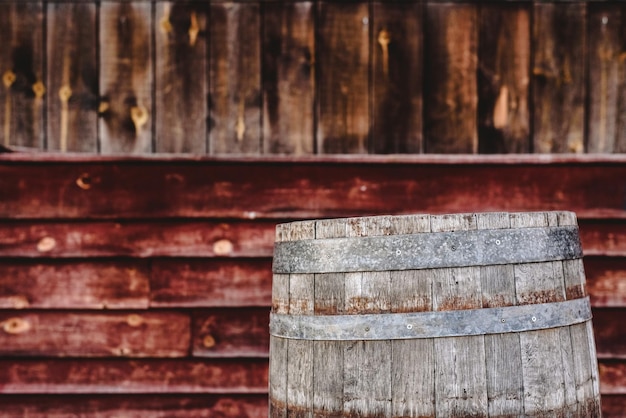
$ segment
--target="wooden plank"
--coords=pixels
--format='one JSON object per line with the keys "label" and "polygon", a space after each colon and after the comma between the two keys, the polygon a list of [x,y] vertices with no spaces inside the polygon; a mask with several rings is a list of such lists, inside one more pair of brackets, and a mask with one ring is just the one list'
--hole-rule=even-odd
{"label": "wooden plank", "polygon": [[10,219],[75,218],[140,218],[145,219],[213,217],[241,219],[274,218],[312,218],[384,213],[447,213],[470,207],[477,211],[574,210],[582,218],[626,218],[626,191],[616,179],[626,178],[626,165],[619,163],[574,163],[545,164],[540,162],[520,164],[464,162],[446,158],[444,163],[437,159],[423,165],[409,162],[385,163],[384,159],[371,162],[347,162],[343,160],[299,161],[199,160],[125,162],[110,160],[72,163],[23,161],[0,164],[0,190],[4,191],[0,205],[0,218]]}
{"label": "wooden plank", "polygon": [[261,152],[261,73],[260,69],[261,55],[260,5],[254,2],[236,3],[211,3],[210,5],[209,40],[210,44],[209,81],[210,114],[209,121],[209,146],[211,154],[240,153],[253,154]]}
{"label": "wooden plank", "polygon": [[175,416],[179,418],[209,418],[213,417],[232,418],[247,418],[267,416],[267,400],[265,395],[195,395],[161,394],[159,396],[135,394],[121,394],[117,395],[0,395],[0,404],[5,415],[17,417],[27,416],[33,418],[72,418],[78,416],[87,416],[97,418],[109,418],[113,416],[120,418],[146,417],[157,418],[163,418]]}
{"label": "wooden plank", "polygon": [[370,17],[367,2],[319,2],[316,25],[317,31],[316,61],[317,101],[317,153],[366,153],[369,145],[370,117],[369,68]]}
{"label": "wooden plank", "polygon": [[622,308],[594,308],[593,315],[594,332],[597,349],[597,354],[598,358],[605,359],[613,358],[618,359],[626,359],[626,339],[623,332],[623,325],[626,318],[626,311]]}
{"label": "wooden plank", "polygon": [[[434,339],[436,415],[450,416],[462,411],[469,416],[484,417],[488,416],[488,403],[486,373],[485,343],[484,336],[469,336],[467,337],[444,337]],[[469,309],[480,309],[482,305],[480,268],[475,267],[432,269],[433,285],[433,311],[443,311]],[[431,232],[442,232],[477,229],[477,217],[473,215],[451,215],[431,216]]]}
{"label": "wooden plank", "polygon": [[199,357],[260,357],[267,358],[269,347],[269,309],[265,308],[243,308],[217,309],[193,313],[193,324],[192,355]]}
{"label": "wooden plank", "polygon": [[267,259],[239,260],[202,260],[156,259],[151,262],[150,291],[150,307],[229,307],[252,306],[270,306],[272,294],[272,287],[271,260]]}
{"label": "wooden plank", "polygon": [[422,121],[423,103],[422,99],[423,67],[423,5],[418,2],[373,2],[372,7],[373,29],[371,51],[373,88],[372,93],[372,133],[370,151],[377,154],[386,153],[418,153],[422,151],[423,130]]}
{"label": "wooden plank", "polygon": [[69,3],[48,3],[47,12],[47,87],[48,91],[47,110],[47,149],[63,151],[96,152],[98,148],[97,140],[98,114],[98,72],[97,57],[96,4],[68,2]]}
{"label": "wooden plank", "polygon": [[626,410],[626,396],[622,395],[602,395],[602,414],[603,418],[619,418],[623,415],[623,411]]}
{"label": "wooden plank", "polygon": [[621,257],[617,258],[601,257],[585,257],[584,266],[586,274],[587,284],[587,288],[593,307],[621,307],[626,306],[626,274],[626,259]]}
{"label": "wooden plank", "polygon": [[598,256],[613,256],[617,257],[626,255],[626,225],[618,220],[594,221],[596,220],[582,220],[580,223],[580,236],[585,255]]}
{"label": "wooden plank", "polygon": [[593,88],[589,88],[588,129],[587,150],[591,153],[597,152],[604,153],[618,152],[624,149],[626,139],[619,129],[623,118],[621,115],[624,104],[622,100],[624,93],[624,68],[622,52],[626,32],[622,30],[625,8],[617,3],[595,4],[591,2],[588,6],[588,45],[587,63],[589,70],[589,80],[592,80]]}
{"label": "wooden plank", "polygon": [[533,72],[531,84],[533,100],[533,128],[534,152],[545,153],[584,152],[585,114],[585,100],[586,6],[585,2],[565,4],[534,2],[533,33],[532,34],[534,49],[532,62]]}
{"label": "wooden plank", "polygon": [[480,98],[478,105],[478,123],[479,153],[519,153],[530,152],[529,86],[530,52],[530,11],[527,4],[519,3],[504,5],[500,3],[486,3],[481,5],[479,22],[478,94]]}
{"label": "wooden plank", "polygon": [[147,263],[128,260],[117,260],[109,262],[88,260],[55,262],[33,262],[29,260],[3,260],[0,263],[0,309],[144,309],[148,307],[149,299],[149,275]]}
{"label": "wooden plank", "polygon": [[626,394],[626,363],[621,360],[607,360],[599,362],[599,370],[602,382],[602,394],[621,395]]}
{"label": "wooden plank", "polygon": [[152,43],[151,29],[153,25],[151,4],[146,2],[103,2],[100,7],[99,39],[107,41],[100,43],[100,90],[103,97],[99,105],[100,120],[99,127],[100,152],[105,153],[148,153],[152,151],[153,104],[152,99],[153,76],[152,67],[152,51],[154,47]]}
{"label": "wooden plank", "polygon": [[132,359],[19,359],[1,359],[0,364],[0,385],[4,394],[117,394],[142,394],[192,393],[215,394],[267,394],[267,359]]}
{"label": "wooden plank", "polygon": [[477,6],[473,4],[426,3],[426,23],[424,39],[425,56],[429,58],[424,70],[424,100],[427,104],[424,108],[424,151],[430,153],[476,153],[478,149],[477,114],[477,75],[478,23]]}
{"label": "wooden plank", "polygon": [[0,143],[5,146],[11,145],[43,149],[45,144],[44,140],[43,109],[45,92],[43,60],[44,56],[43,35],[43,1],[35,2],[0,2],[0,38],[3,42],[0,46],[0,75],[2,79],[0,90]]}
{"label": "wooden plank", "polygon": [[5,311],[0,314],[0,354],[4,356],[65,356],[98,357],[114,356],[129,357],[181,357],[187,355],[190,345],[190,321],[188,315],[172,312],[144,312],[140,311],[119,313],[57,312],[37,312]]}
{"label": "wooden plank", "polygon": [[263,7],[263,152],[274,154],[312,154],[314,149],[314,131],[315,61],[314,8],[313,2],[266,2]]}
{"label": "wooden plank", "polygon": [[[271,257],[273,249],[273,229],[276,222],[229,222],[209,221],[196,222],[192,221],[152,222],[102,222],[50,223],[34,221],[14,222],[0,222],[0,257],[34,257],[57,258],[108,257],[210,257]],[[157,268],[165,268],[163,264],[157,264]],[[163,274],[171,274],[166,270]]]}
{"label": "wooden plank", "polygon": [[207,33],[208,5],[203,2],[188,2],[184,3],[168,1],[156,3],[155,46],[156,50],[155,81],[155,139],[157,152],[191,153],[202,154],[207,153],[207,119],[208,113],[206,96],[208,92],[207,77]]}

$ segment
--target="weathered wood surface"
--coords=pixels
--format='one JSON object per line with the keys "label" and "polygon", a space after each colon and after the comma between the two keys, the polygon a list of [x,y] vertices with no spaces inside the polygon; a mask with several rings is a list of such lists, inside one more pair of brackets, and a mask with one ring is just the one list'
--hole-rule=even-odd
{"label": "weathered wood surface", "polygon": [[62,356],[95,357],[120,356],[125,357],[182,357],[187,355],[190,344],[191,330],[189,316],[174,312],[143,311],[107,313],[95,312],[84,313],[80,312],[5,312],[0,312],[0,355],[5,356]]}
{"label": "weathered wood surface", "polygon": [[46,90],[44,75],[43,1],[35,2],[4,2],[0,3],[0,67],[0,75],[2,83],[0,87],[0,143],[5,146],[14,145],[44,149],[44,98]]}
{"label": "weathered wood surface", "polygon": [[261,47],[260,30],[261,20],[259,3],[253,2],[229,3],[211,2],[209,16],[210,61],[209,66],[209,149],[212,154],[238,153],[257,154],[261,152],[261,124],[262,104],[261,81]]}
{"label": "weathered wood surface", "polygon": [[479,153],[522,153],[529,152],[530,124],[529,76],[531,39],[530,34],[530,22],[532,14],[528,3],[515,3],[506,5],[491,2],[480,7],[479,22],[478,91],[478,123]]}
{"label": "weathered wood surface", "polygon": [[619,307],[626,306],[626,274],[626,259],[622,257],[585,257],[585,269],[587,280],[587,285],[592,304],[597,307]]}
{"label": "weathered wood surface", "polygon": [[316,51],[317,111],[317,153],[366,153],[369,145],[370,127],[369,105],[370,101],[369,83],[370,41],[370,16],[368,3],[323,1],[318,3]]}
{"label": "weathered wood surface", "polygon": [[376,154],[387,153],[419,153],[423,151],[423,124],[422,120],[423,106],[422,91],[424,62],[421,58],[423,53],[423,33],[424,25],[422,4],[418,2],[374,2],[372,6],[373,21],[372,26],[371,64],[372,80],[372,136],[369,151]]}
{"label": "weathered wood surface", "polygon": [[534,49],[532,61],[533,131],[533,151],[539,153],[561,153],[565,152],[582,153],[585,149],[585,75],[586,33],[586,4],[582,2],[565,4],[534,2],[533,31]]}
{"label": "weathered wood surface", "polygon": [[47,418],[51,417],[60,418],[73,418],[77,416],[87,416],[97,418],[135,418],[139,417],[164,418],[175,416],[179,418],[254,418],[267,416],[267,395],[193,395],[162,394],[158,396],[141,394],[125,395],[74,395],[65,396],[15,395],[0,395],[0,404],[4,415],[15,417]]}
{"label": "weathered wood surface", "polygon": [[424,146],[425,151],[429,153],[476,153],[478,149],[477,110],[478,95],[476,78],[478,59],[478,11],[477,4],[427,3],[425,7],[425,16],[424,51],[429,63],[424,69]]}
{"label": "weathered wood surface", "polygon": [[312,154],[314,150],[315,72],[314,62],[315,58],[315,39],[314,26],[315,6],[314,2],[268,2],[263,5],[263,60],[262,65],[263,87],[263,152],[267,154]]}
{"label": "weathered wood surface", "polygon": [[98,113],[99,99],[96,18],[96,5],[88,3],[49,3],[47,10],[47,104],[47,150],[95,152],[98,150]]}
{"label": "weathered wood surface", "polygon": [[207,32],[208,4],[201,2],[156,2],[156,18],[154,32],[156,53],[155,76],[155,132],[156,152],[192,153],[203,154],[207,152],[207,106],[208,80],[206,76],[208,63],[207,52]]}
{"label": "weathered wood surface", "polygon": [[4,218],[114,218],[215,217],[245,219],[268,218],[328,217],[377,213],[453,212],[464,206],[483,211],[495,210],[522,211],[553,209],[574,210],[583,218],[626,218],[626,189],[614,179],[626,178],[626,165],[617,162],[587,163],[583,161],[547,165],[542,159],[527,159],[527,163],[513,164],[500,157],[484,162],[450,158],[442,161],[419,164],[408,162],[384,163],[385,159],[347,164],[343,160],[241,161],[208,160],[199,162],[158,160],[132,163],[128,162],[76,160],[72,163],[11,162],[11,157],[0,157],[0,190],[4,191],[0,205],[0,216]]}
{"label": "weathered wood surface", "polygon": [[152,97],[153,71],[152,52],[154,47],[151,34],[152,20],[151,5],[146,2],[105,2],[100,6],[99,39],[107,41],[100,43],[100,90],[102,97],[98,107],[100,118],[99,128],[100,140],[100,152],[105,153],[150,153],[153,149],[153,139],[154,107]]}
{"label": "weathered wood surface", "polygon": [[74,359],[0,359],[0,382],[3,394],[133,394],[150,393],[261,394],[267,393],[267,359],[185,359],[83,359],[78,362]]}

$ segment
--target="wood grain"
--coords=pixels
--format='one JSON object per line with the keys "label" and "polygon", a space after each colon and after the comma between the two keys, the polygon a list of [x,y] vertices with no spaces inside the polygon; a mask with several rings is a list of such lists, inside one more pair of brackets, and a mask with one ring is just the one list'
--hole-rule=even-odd
{"label": "wood grain", "polygon": [[207,33],[208,5],[200,2],[159,2],[156,4],[155,49],[156,62],[155,69],[155,139],[157,152],[190,153],[207,154],[207,120],[208,113],[206,96],[208,92],[207,65]]}
{"label": "wood grain", "polygon": [[24,147],[43,148],[45,143],[44,138],[43,112],[45,91],[44,66],[43,2],[0,2],[0,38],[2,42],[0,46],[0,75],[2,82],[0,89],[0,144],[7,146],[11,145]]}
{"label": "wood grain", "polygon": [[422,58],[423,50],[423,5],[418,2],[374,2],[372,6],[373,29],[371,50],[372,92],[372,132],[370,152],[378,154],[385,153],[418,153],[422,151],[423,131],[422,115],[423,109],[422,91],[424,62]]}
{"label": "wood grain", "polygon": [[190,345],[190,321],[188,315],[172,312],[152,312],[132,311],[120,313],[46,312],[9,312],[0,312],[0,354],[4,356],[58,356],[103,357],[113,356],[130,357],[182,357],[187,355]]}
{"label": "wood grain", "polygon": [[100,141],[100,152],[105,153],[150,153],[152,149],[152,132],[153,116],[152,90],[153,86],[152,57],[153,47],[151,33],[152,21],[151,4],[144,2],[104,2],[100,8],[99,39],[108,41],[100,43],[100,89],[102,96],[98,109],[101,117],[99,125]]}
{"label": "wood grain", "polygon": [[270,306],[272,277],[271,270],[271,259],[235,260],[158,259],[151,262],[150,290],[150,307],[229,307],[252,306]]}
{"label": "wood grain", "polygon": [[533,99],[533,130],[534,152],[541,153],[579,153],[584,152],[585,115],[584,111],[585,93],[585,55],[586,51],[585,2],[561,4],[535,2],[532,33],[534,49],[532,61],[533,71],[531,84]]}
{"label": "wood grain", "polygon": [[0,257],[80,258],[85,257],[196,257],[224,258],[239,257],[271,257],[273,249],[273,230],[275,221],[235,222],[215,220],[201,221],[168,221],[146,222],[139,220],[134,222],[125,221],[117,222],[42,222],[38,221],[0,222]]}
{"label": "wood grain", "polygon": [[208,311],[201,311],[193,314],[193,326],[192,355],[198,357],[260,357],[267,358],[269,347],[269,310],[265,308],[233,308],[229,309],[215,309]]}
{"label": "wood grain", "polygon": [[130,394],[179,394],[192,393],[215,394],[225,393],[232,394],[267,394],[267,359],[222,359],[218,360],[186,359],[83,359],[79,361],[75,359],[22,359],[18,362],[12,359],[2,359],[0,363],[0,382],[3,394],[117,394],[121,393]]}
{"label": "wood grain", "polygon": [[370,101],[369,83],[370,37],[370,17],[367,3],[359,2],[318,2],[317,28],[316,63],[317,101],[317,153],[366,153],[369,145],[370,127],[369,105]]}
{"label": "wood grain", "polygon": [[175,416],[179,418],[210,418],[214,417],[229,418],[255,418],[267,415],[267,401],[265,395],[196,395],[162,394],[158,396],[137,394],[129,395],[122,394],[116,395],[0,395],[0,404],[6,416],[26,416],[34,418],[72,418],[78,416],[87,416],[97,418],[135,418],[139,417],[164,418]]}
{"label": "wood grain", "polygon": [[98,117],[99,95],[97,54],[96,5],[87,3],[49,3],[47,9],[47,88],[48,92],[47,107],[47,148],[51,150],[86,152],[98,152]]}
{"label": "wood grain", "polygon": [[599,359],[626,359],[626,339],[623,332],[623,325],[626,314],[622,308],[594,308],[593,315],[594,332],[597,349],[597,355]]}
{"label": "wood grain", "polygon": [[424,150],[429,153],[476,153],[478,149],[477,114],[477,97],[478,25],[477,5],[473,4],[429,3],[425,6],[425,55],[429,61],[424,70]]}
{"label": "wood grain", "polygon": [[313,2],[267,2],[263,6],[263,152],[273,154],[312,154],[314,149],[315,70],[314,66],[315,56],[315,48],[314,17],[315,7]]}
{"label": "wood grain", "polygon": [[235,153],[258,154],[261,149],[261,127],[262,99],[260,73],[261,53],[260,5],[254,2],[228,3],[211,2],[210,6],[209,31],[210,46],[209,81],[210,112],[209,123],[209,141],[210,153],[215,154]]}
{"label": "wood grain", "polygon": [[530,148],[529,84],[530,54],[531,41],[530,32],[530,19],[531,15],[528,5],[524,3],[505,4],[497,3],[484,3],[480,9],[479,25],[478,102],[478,121],[479,153],[520,153],[529,152]]}
{"label": "wood grain", "polygon": [[282,219],[331,217],[381,213],[454,212],[470,207],[477,211],[501,210],[505,211],[560,209],[576,211],[581,218],[626,218],[626,190],[615,179],[626,178],[626,166],[618,162],[610,163],[577,162],[546,164],[537,160],[533,163],[468,162],[462,159],[446,159],[443,163],[439,158],[428,163],[378,161],[346,163],[340,159],[323,162],[256,161],[186,160],[176,161],[154,160],[137,163],[108,161],[40,162],[0,163],[0,189],[4,191],[0,204],[0,218],[19,219],[66,218],[103,218],[144,219],[216,217],[237,219],[266,218]]}
{"label": "wood grain", "polygon": [[626,260],[622,257],[608,258],[610,257],[585,257],[585,261],[584,266],[586,274],[588,292],[591,298],[592,305],[596,307],[621,307],[626,306],[626,285],[623,280],[626,275]]}
{"label": "wood grain", "polygon": [[620,130],[622,117],[624,89],[624,66],[622,54],[625,39],[623,30],[624,6],[616,3],[597,4],[589,3],[588,8],[587,24],[588,32],[588,45],[587,62],[590,79],[594,86],[588,90],[589,99],[588,116],[587,151],[591,153],[609,153],[624,150],[626,138]]}
{"label": "wood grain", "polygon": [[1,259],[0,265],[0,309],[144,309],[148,307],[149,299],[149,276],[147,263],[133,260],[96,261],[86,260],[76,260],[59,262],[22,260],[11,260]]}

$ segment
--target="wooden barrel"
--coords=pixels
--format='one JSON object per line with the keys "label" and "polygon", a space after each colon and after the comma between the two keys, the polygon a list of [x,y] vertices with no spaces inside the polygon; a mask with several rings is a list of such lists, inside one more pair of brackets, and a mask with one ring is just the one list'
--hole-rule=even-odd
{"label": "wooden barrel", "polygon": [[540,212],[391,216],[305,221],[277,225],[270,327],[270,417],[314,416],[325,417],[601,417],[596,355],[576,218],[572,212]]}

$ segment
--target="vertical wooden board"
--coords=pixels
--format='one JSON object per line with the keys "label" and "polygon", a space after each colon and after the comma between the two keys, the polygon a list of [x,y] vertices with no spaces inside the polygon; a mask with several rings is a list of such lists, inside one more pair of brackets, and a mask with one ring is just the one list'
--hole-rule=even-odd
{"label": "vertical wooden board", "polygon": [[263,152],[271,154],[312,154],[314,147],[314,113],[315,79],[314,62],[315,58],[314,9],[313,2],[266,2],[263,7]]}
{"label": "vertical wooden board", "polygon": [[0,89],[0,144],[7,146],[14,145],[26,147],[43,148],[44,144],[43,117],[43,109],[45,93],[43,59],[44,54],[43,19],[42,1],[30,2],[0,2],[0,76],[3,80]]}
{"label": "vertical wooden board", "polygon": [[477,41],[478,23],[477,4],[445,3],[426,3],[426,26],[424,38],[425,57],[424,80],[424,151],[430,153],[476,153],[478,149],[477,120]]}
{"label": "vertical wooden board", "polygon": [[288,339],[270,336],[270,340],[269,353],[270,357],[269,368],[269,418],[287,418],[287,375],[286,371],[287,359],[287,349]]}
{"label": "vertical wooden board", "polygon": [[318,8],[316,57],[317,91],[317,149],[319,153],[367,153],[370,132],[369,55],[370,23],[368,4],[364,2],[320,2]]}
{"label": "vertical wooden board", "polygon": [[98,98],[99,94],[97,59],[96,8],[95,3],[69,2],[60,3],[50,2],[47,9],[47,88],[48,92],[47,107],[47,148],[51,150],[93,152],[97,152]]}
{"label": "vertical wooden board", "polygon": [[155,139],[157,152],[191,153],[202,154],[207,153],[207,96],[208,90],[207,81],[207,31],[208,5],[203,2],[168,2],[156,2],[155,45]]}
{"label": "vertical wooden board", "polygon": [[598,400],[598,393],[594,393],[593,370],[597,370],[597,365],[595,356],[591,359],[591,353],[588,346],[590,340],[593,342],[593,336],[590,338],[587,332],[587,323],[574,325],[569,327],[571,338],[574,367],[574,386],[577,403],[578,416],[591,416],[599,409]]}
{"label": "vertical wooden board", "polygon": [[566,3],[544,3],[536,2],[534,6],[533,29],[532,87],[533,105],[533,131],[534,153],[580,153],[584,151],[585,111],[585,104],[586,2]]}
{"label": "vertical wooden board", "polygon": [[[512,333],[485,335],[485,358],[486,362],[488,407],[489,416],[523,416],[523,391],[521,353],[519,335]],[[493,266],[484,266],[480,268],[482,301],[482,308],[491,308],[516,305],[514,271],[513,265]],[[477,229],[508,229],[510,225],[510,218],[508,213],[491,213],[489,214],[479,214],[477,218]]]}
{"label": "vertical wooden board", "polygon": [[[434,339],[412,339],[410,340],[392,340],[391,345],[392,352],[391,379],[391,397],[392,401],[391,416],[435,416],[434,367]],[[413,270],[411,271],[391,271],[391,313],[432,311],[432,272],[428,270]],[[410,234],[430,232],[430,215],[408,215],[392,217],[393,234]]]}
{"label": "vertical wooden board", "polygon": [[478,105],[479,153],[523,153],[530,151],[529,85],[530,81],[529,71],[530,55],[530,11],[527,3],[504,4],[500,3],[483,3],[480,9],[478,83],[479,100]]}
{"label": "vertical wooden board", "polygon": [[99,109],[101,119],[99,124],[100,142],[101,153],[150,153],[152,149],[153,104],[152,99],[153,76],[152,67],[152,4],[145,2],[103,2],[100,7],[100,89],[102,96]]}
{"label": "vertical wooden board", "polygon": [[[436,338],[434,342],[436,415],[446,416],[465,415],[479,417],[487,417],[488,407],[486,373],[485,345],[483,336],[469,336],[467,337],[450,337]],[[460,267],[460,268],[433,269],[433,311],[476,309],[482,308],[482,299],[480,285],[480,267]],[[477,216],[472,214],[431,216],[431,232],[438,232],[477,229]]]}
{"label": "vertical wooden board", "polygon": [[589,3],[588,8],[588,46],[587,63],[589,71],[588,108],[587,120],[588,126],[587,151],[591,153],[610,153],[616,151],[620,114],[618,105],[620,96],[623,92],[623,82],[620,78],[626,75],[619,70],[624,59],[622,46],[626,39],[620,37],[623,32],[623,16],[624,6],[616,3]]}
{"label": "vertical wooden board", "polygon": [[261,60],[260,51],[261,47],[260,8],[259,3],[245,2],[243,3],[211,3],[209,28],[210,46],[209,72],[210,76],[209,87],[209,146],[211,154],[240,153],[255,154],[261,151]]}
{"label": "vertical wooden board", "polygon": [[422,151],[422,114],[423,38],[423,5],[419,2],[377,2],[372,5],[373,11],[372,20],[373,28],[371,52],[372,56],[372,133],[370,151],[377,154],[386,153],[418,153]]}
{"label": "vertical wooden board", "polygon": [[[616,136],[614,146],[614,152],[619,153],[626,152],[626,55],[623,54],[626,49],[626,24],[623,23],[626,18],[626,5],[621,5],[621,9],[619,12],[615,11],[615,15],[612,14],[608,16],[609,20],[607,23],[615,24],[611,19],[621,18],[619,25],[619,40],[618,49],[619,53],[618,60],[619,65],[618,70],[618,82],[617,87],[618,91],[617,106],[616,114],[617,118]],[[598,7],[602,5],[598,4],[593,6]]]}

